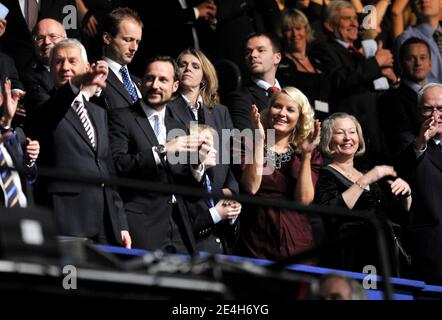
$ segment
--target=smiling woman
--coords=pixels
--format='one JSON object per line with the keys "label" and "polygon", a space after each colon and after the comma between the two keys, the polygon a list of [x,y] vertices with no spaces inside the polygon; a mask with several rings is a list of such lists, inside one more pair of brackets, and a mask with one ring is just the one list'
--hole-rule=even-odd
{"label": "smiling woman", "polygon": [[[321,160],[319,153],[316,148],[319,142],[320,126],[319,121],[312,119],[314,114],[308,100],[301,91],[293,87],[285,87],[271,98],[268,108],[263,111],[261,117],[256,106],[251,108],[251,121],[256,133],[254,142],[255,152],[252,164],[242,164],[243,170],[240,183],[245,192],[267,198],[290,200],[306,205],[310,204],[314,197],[314,189]],[[242,255],[273,260],[280,260],[294,255],[313,246],[314,242],[312,227],[309,220],[310,216],[302,213],[280,208],[245,206],[241,215],[240,243],[237,252]]]}

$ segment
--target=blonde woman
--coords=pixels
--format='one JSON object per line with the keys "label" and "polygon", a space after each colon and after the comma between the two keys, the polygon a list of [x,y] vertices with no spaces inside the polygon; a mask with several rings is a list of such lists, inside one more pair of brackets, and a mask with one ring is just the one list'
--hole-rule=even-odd
{"label": "blonde woman", "polygon": [[[301,91],[293,87],[285,87],[271,98],[268,108],[260,115],[256,106],[252,106],[251,116],[254,129],[258,129],[255,139],[255,148],[256,152],[250,164],[244,163],[240,184],[244,191],[250,194],[275,200],[282,199],[295,201],[300,204],[307,205],[313,201],[314,195],[314,190],[321,159],[316,147],[319,141],[320,127],[319,121],[313,119],[314,114],[308,100]],[[263,207],[244,206],[242,211],[241,218],[240,242],[238,248],[238,254],[259,258],[274,260],[281,260],[313,246],[314,243],[312,229],[307,215],[286,209]],[[266,143],[275,140],[271,145]]]}

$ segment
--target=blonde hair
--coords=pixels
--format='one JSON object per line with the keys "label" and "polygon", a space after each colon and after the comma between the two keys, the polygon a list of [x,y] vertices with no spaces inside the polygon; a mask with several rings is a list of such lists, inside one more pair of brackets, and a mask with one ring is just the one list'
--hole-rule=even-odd
{"label": "blonde hair", "polygon": [[[186,54],[189,54],[194,56],[200,61],[202,69],[203,75],[202,81],[200,85],[200,94],[202,97],[205,106],[212,108],[214,107],[217,101],[218,81],[216,70],[212,63],[202,51],[197,49],[186,49],[180,53],[177,59],[177,64],[179,65],[183,56]],[[180,76],[181,79],[181,73]]]}
{"label": "blonde hair", "polygon": [[305,27],[306,30],[307,42],[310,42],[314,40],[314,36],[313,31],[310,25],[307,17],[300,10],[296,9],[287,9],[283,11],[281,19],[281,26],[279,29],[279,37],[283,37],[284,32],[294,28],[301,27]]}
{"label": "blonde hair", "polygon": [[275,101],[280,95],[285,94],[290,98],[298,105],[299,111],[299,117],[294,129],[293,130],[290,135],[289,142],[290,147],[296,152],[300,151],[299,150],[299,146],[305,141],[309,134],[313,131],[314,127],[314,112],[306,96],[298,89],[294,87],[289,86],[283,88],[280,92],[273,95],[269,102],[269,106],[261,113],[261,121],[265,129],[270,129],[270,119],[269,115],[270,109],[273,105]]}
{"label": "blonde hair", "polygon": [[332,158],[336,152],[335,148],[330,148],[333,132],[334,124],[336,119],[349,119],[353,121],[355,125],[359,140],[359,144],[357,152],[356,151],[355,156],[362,156],[365,152],[365,142],[361,126],[358,120],[353,116],[343,112],[339,112],[331,115],[326,119],[322,123],[320,144],[319,145],[320,149],[324,156]]}

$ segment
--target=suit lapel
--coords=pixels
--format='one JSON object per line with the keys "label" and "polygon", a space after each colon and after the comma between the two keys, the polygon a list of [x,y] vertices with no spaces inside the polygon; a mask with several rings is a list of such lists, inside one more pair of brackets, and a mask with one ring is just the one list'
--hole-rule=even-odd
{"label": "suit lapel", "polygon": [[185,126],[188,126],[193,119],[191,114],[189,108],[184,100],[180,94],[177,99],[173,101],[173,103],[168,104],[167,109],[169,109],[171,113],[173,118],[175,118]]}
{"label": "suit lapel", "polygon": [[148,139],[151,145],[154,146],[158,145],[159,143],[153,130],[153,129],[142,108],[139,100],[132,108],[131,110],[134,114],[135,120],[139,126],[140,128]]}
{"label": "suit lapel", "polygon": [[[102,135],[107,133],[107,130],[103,130],[103,128],[101,128],[101,123],[100,118],[101,116],[98,108],[102,108],[100,106],[93,104],[89,102],[85,102],[86,109],[88,110],[89,117],[91,121],[94,128],[95,134],[95,141],[97,154],[99,152],[99,148],[102,146],[102,142],[104,138]],[[89,143],[91,147],[93,146]],[[89,142],[89,137],[88,140]]]}
{"label": "suit lapel", "polygon": [[111,87],[113,87],[128,103],[133,104],[132,99],[129,93],[122,83],[118,78],[113,71],[109,69],[109,73],[108,76],[107,81]]}
{"label": "suit lapel", "polygon": [[429,159],[441,172],[442,170],[442,152],[439,148],[434,142],[433,140],[430,141],[432,142],[428,144],[429,151],[428,154]]}
{"label": "suit lapel", "polygon": [[260,112],[261,111],[267,107],[269,99],[264,89],[261,88],[254,83],[251,83],[248,87],[249,91],[253,97],[254,103],[255,101]]}

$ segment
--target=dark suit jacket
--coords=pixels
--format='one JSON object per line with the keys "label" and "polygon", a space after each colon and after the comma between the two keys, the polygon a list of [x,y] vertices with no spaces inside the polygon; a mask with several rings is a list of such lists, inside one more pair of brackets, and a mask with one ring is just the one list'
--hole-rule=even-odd
{"label": "dark suit jacket", "polygon": [[377,94],[374,90],[372,81],[382,76],[381,70],[374,57],[367,59],[353,56],[349,51],[333,39],[326,42],[318,44],[311,49],[310,56],[314,59],[318,59],[321,63],[323,67],[323,71],[328,77],[332,87],[329,103],[331,108],[331,113],[339,111],[348,113],[353,115],[358,119],[362,126],[369,156],[374,157],[384,153],[385,149],[385,144],[378,118],[376,103]]}
{"label": "dark suit jacket", "polygon": [[[27,199],[27,207],[33,206],[34,204],[32,185],[36,178],[37,172],[37,168],[35,164],[30,168],[27,168],[26,166],[29,160],[27,156],[23,151],[26,147],[26,139],[23,132],[21,128],[17,128],[15,132],[15,136],[7,140],[3,143],[12,160],[13,166],[19,170],[28,170],[28,174],[19,173],[20,176],[21,188]],[[4,195],[3,190],[4,189],[0,188],[0,206],[4,208]]]}
{"label": "dark suit jacket", "polygon": [[[111,69],[109,71],[108,77],[106,81],[107,85],[103,90],[100,98],[104,100],[104,107],[108,110],[112,110],[116,109],[129,107],[133,104],[132,99],[129,93],[122,83],[114,73]],[[141,80],[137,77],[131,74],[130,76],[139,90],[141,86]]]}
{"label": "dark suit jacket", "polygon": [[[66,84],[54,92],[53,96],[44,104],[29,122],[29,131],[33,137],[39,139],[41,146],[40,163],[44,166],[79,175],[106,179],[114,174],[114,170],[108,138],[107,115],[104,109],[92,103],[85,101],[85,106],[95,129],[96,149],[92,147],[85,130],[78,116],[71,105],[76,96],[72,91],[70,85]],[[52,206],[62,235],[96,237],[102,229],[104,222],[109,220],[111,225],[109,232],[114,235],[116,241],[121,242],[121,230],[128,230],[127,222],[120,195],[112,188],[103,183],[91,184],[83,184],[54,179],[38,185],[44,193],[40,199],[45,205]]]}
{"label": "dark suit jacket", "polygon": [[[170,165],[169,169],[162,166],[157,166],[154,157],[152,147],[159,144],[152,128],[141,106],[141,99],[131,107],[115,110],[109,113],[110,138],[113,157],[117,172],[121,176],[153,182],[186,184],[195,179],[191,176],[187,165]],[[158,249],[164,249],[169,243],[170,222],[173,217],[174,204],[170,202],[172,194],[160,194],[143,190],[121,189],[121,193],[128,218],[134,248],[135,247],[153,250]],[[181,235],[189,253],[193,254],[195,250],[195,243],[187,211],[180,195],[175,195],[179,212],[178,223],[182,225]],[[176,121],[168,116],[166,111],[166,124],[167,132],[173,129],[181,129],[185,132],[185,128]]]}
{"label": "dark suit jacket", "polygon": [[[214,253],[228,253],[228,245],[232,244],[235,233],[235,229],[236,225],[230,225],[224,221],[214,226],[209,210],[210,205],[207,199],[193,199],[187,198],[186,203],[189,209],[189,213],[191,217],[192,225],[197,242],[197,246],[199,250]],[[239,192],[239,186],[234,176],[229,164],[221,164],[223,152],[231,152],[229,147],[230,141],[222,141],[222,129],[233,129],[233,125],[228,111],[226,107],[222,105],[217,105],[212,108],[204,106],[204,118],[205,124],[216,130],[219,138],[219,145],[217,149],[218,165],[207,170],[212,183],[213,191],[221,192],[222,188],[228,188],[235,194]],[[168,108],[173,118],[180,122],[184,126],[188,126],[193,119],[190,110],[182,96],[180,94],[174,101],[168,104]]]}
{"label": "dark suit jacket", "polygon": [[[31,33],[29,30],[20,8],[19,1],[15,0],[2,0],[2,3],[10,10],[6,18],[8,21],[5,34],[0,39],[1,46],[4,52],[15,58],[14,59],[19,72],[31,62],[35,55]],[[40,6],[38,20],[41,20],[45,18],[51,18],[63,23],[63,20],[68,13],[69,12],[63,13],[63,8],[68,5],[75,6],[75,0],[40,0]],[[66,30],[68,37],[78,37],[78,28]]]}
{"label": "dark suit jacket", "polygon": [[4,53],[0,52],[0,81],[2,81],[2,84],[5,79],[5,78],[9,78],[11,81],[11,88],[14,89],[18,89],[25,90],[23,84],[20,82],[18,73],[16,68],[15,67],[14,60],[10,57]]}
{"label": "dark suit jacket", "polygon": [[258,86],[254,82],[250,81],[240,90],[233,92],[228,96],[227,103],[228,108],[235,128],[242,130],[247,128],[251,128],[250,115],[250,109],[252,104],[256,104],[258,109],[260,112],[268,106],[269,100],[266,91]]}
{"label": "dark suit jacket", "polygon": [[405,83],[401,83],[398,88],[391,88],[387,93],[380,97],[378,105],[379,117],[392,158],[409,145],[408,141],[404,141],[401,136],[401,133],[408,132],[418,135],[420,130],[421,123],[421,119],[417,104],[417,93],[410,88]]}
{"label": "dark suit jacket", "polygon": [[32,113],[38,109],[42,104],[50,98],[50,93],[55,87],[52,77],[49,71],[41,63],[36,60],[34,60],[31,64],[24,69],[20,76],[22,80],[25,87],[26,92],[25,99],[25,105],[27,116],[32,117]]}
{"label": "dark suit jacket", "polygon": [[442,185],[442,152],[432,139],[427,145],[427,149],[419,159],[416,159],[413,142],[401,153],[399,161],[396,168],[399,170],[399,174],[407,178],[410,183],[413,192],[412,213],[410,224],[408,228],[407,243],[408,248],[411,255],[411,262],[415,273],[411,276],[422,279],[442,281],[442,199],[441,195]]}

